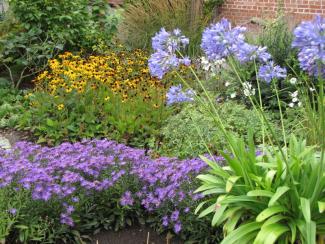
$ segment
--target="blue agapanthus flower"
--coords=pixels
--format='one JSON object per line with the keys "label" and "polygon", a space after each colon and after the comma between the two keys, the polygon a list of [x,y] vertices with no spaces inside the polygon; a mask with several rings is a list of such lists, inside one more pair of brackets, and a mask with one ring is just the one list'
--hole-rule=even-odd
{"label": "blue agapanthus flower", "polygon": [[169,90],[166,95],[167,105],[172,105],[176,103],[190,102],[194,101],[195,92],[191,89],[186,89],[188,90],[184,91],[183,92],[182,85],[177,85],[179,86],[171,86]]}
{"label": "blue agapanthus flower", "polygon": [[244,42],[245,36],[244,38],[244,33],[247,29],[243,27],[238,27],[232,28],[230,23],[227,19],[223,18],[219,23],[213,24],[209,27],[205,29],[202,36],[202,40],[201,47],[205,54],[208,59],[212,61],[219,60],[228,56],[232,53],[234,46],[239,45]]}
{"label": "blue agapanthus flower", "polygon": [[238,27],[232,28],[230,23],[227,19],[223,19],[219,22],[205,29],[203,33],[201,47],[207,57],[211,61],[219,60],[225,58],[233,54],[239,62],[244,63],[255,60],[262,62],[266,62],[271,59],[271,55],[266,51],[266,47],[261,47],[249,44],[245,40],[244,34],[247,28],[242,27]]}
{"label": "blue agapanthus flower", "polygon": [[305,21],[300,24],[294,31],[294,38],[292,46],[299,50],[298,58],[300,63],[301,68],[306,71],[311,75],[317,76],[321,75],[325,78],[325,18],[317,15],[313,21]]}
{"label": "blue agapanthus flower", "polygon": [[279,65],[275,65],[273,61],[269,61],[267,64],[260,66],[258,74],[258,77],[262,80],[268,83],[270,83],[273,79],[277,79],[286,78],[287,74],[287,70],[285,68],[281,68]]}
{"label": "blue agapanthus flower", "polygon": [[181,64],[189,66],[191,62],[188,57],[181,58],[178,52],[182,50],[181,49],[186,47],[189,43],[189,39],[182,35],[180,30],[176,29],[171,32],[167,32],[163,27],[152,39],[152,46],[155,52],[151,56],[149,60],[149,68],[151,75],[162,79],[165,74],[170,71],[176,68]]}

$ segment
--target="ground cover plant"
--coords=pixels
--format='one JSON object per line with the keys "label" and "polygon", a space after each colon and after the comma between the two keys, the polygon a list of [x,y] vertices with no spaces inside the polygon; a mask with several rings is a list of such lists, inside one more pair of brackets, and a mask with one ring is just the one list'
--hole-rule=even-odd
{"label": "ground cover plant", "polygon": [[[50,148],[25,142],[17,143],[16,147],[8,151],[0,150],[0,196],[10,196],[2,199],[0,212],[2,216],[0,238],[10,240],[18,239],[23,242],[34,241],[41,241],[71,240],[81,238],[83,234],[103,228],[117,230],[136,221],[145,222],[145,216],[158,230],[171,229],[185,239],[202,240],[209,240],[218,239],[217,230],[213,231],[208,221],[204,220],[197,220],[193,213],[194,203],[202,197],[194,192],[193,178],[207,167],[201,159],[180,160],[166,157],[154,158],[147,156],[145,150],[131,148],[113,141],[103,140],[86,140],[74,144],[64,143],[59,146]],[[221,163],[223,158],[217,158]],[[77,230],[81,232],[78,236]]]}
{"label": "ground cover plant", "polygon": [[[70,1],[16,1],[14,0],[9,2],[9,11],[11,18],[3,20],[4,24],[1,25],[6,33],[1,35],[0,44],[0,57],[1,63],[6,69],[13,86],[18,87],[23,81],[30,80],[35,75],[46,67],[47,60],[54,57],[60,52],[67,50],[78,50],[82,49],[92,51],[94,47],[110,45],[113,36],[116,30],[116,26],[118,21],[118,15],[114,15],[106,1],[98,0],[89,2],[84,0]],[[15,27],[8,30],[7,25]]]}

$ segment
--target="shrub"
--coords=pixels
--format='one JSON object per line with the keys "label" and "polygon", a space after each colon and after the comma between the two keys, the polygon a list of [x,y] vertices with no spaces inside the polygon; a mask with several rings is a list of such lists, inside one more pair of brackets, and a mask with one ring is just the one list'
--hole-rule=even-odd
{"label": "shrub", "polygon": [[[9,151],[0,150],[0,212],[2,216],[0,230],[7,230],[0,233],[0,239],[18,240],[23,236],[23,241],[27,242],[33,240],[41,242],[63,240],[72,242],[75,234],[75,242],[79,241],[83,234],[102,229],[118,229],[138,221],[142,222],[146,220],[160,230],[173,230],[186,240],[191,240],[201,242],[209,242],[218,240],[218,232],[211,229],[209,223],[205,219],[197,220],[192,212],[194,204],[201,196],[193,193],[195,186],[192,178],[207,167],[200,159],[182,160],[164,157],[153,159],[145,155],[145,150],[135,149],[107,140],[86,140],[75,144],[64,143],[59,146],[50,148],[24,142],[17,143],[15,148]],[[31,231],[36,227],[42,234]]]}
{"label": "shrub", "polygon": [[85,58],[67,53],[60,55],[58,59],[50,60],[49,65],[50,69],[40,74],[36,79],[36,92],[29,98],[32,106],[25,113],[20,124],[20,128],[29,128],[40,138],[39,142],[46,142],[50,144],[55,144],[63,140],[78,140],[84,138],[107,137],[119,140],[131,145],[145,146],[150,138],[156,135],[162,123],[168,115],[168,111],[164,105],[167,85],[149,75],[148,67],[146,69],[147,58],[143,52],[137,50],[131,53],[125,52],[112,52],[106,56],[91,56]]}
{"label": "shrub", "polygon": [[127,6],[123,15],[123,20],[120,25],[118,38],[127,45],[133,48],[151,48],[151,37],[163,27],[170,29],[178,27],[182,29],[185,34],[191,39],[193,45],[189,49],[191,53],[196,53],[200,42],[200,36],[202,27],[206,25],[209,21],[202,15],[198,16],[195,24],[198,29],[194,32],[195,27],[191,26],[191,16],[190,12],[191,6],[191,1],[183,0],[164,1],[154,0],[144,0],[132,3]]}
{"label": "shrub", "polygon": [[291,32],[289,28],[288,22],[284,16],[280,15],[277,19],[271,22],[267,23],[263,29],[262,33],[258,37],[258,43],[262,46],[267,46],[268,50],[274,59],[276,63],[282,66],[287,66],[287,63],[290,56],[294,51],[291,46],[293,38],[293,34]]}
{"label": "shrub", "polygon": [[[66,0],[62,1],[37,1],[25,0],[21,1],[14,0],[10,2],[10,8],[14,16],[19,23],[19,28],[11,31],[1,39],[1,47],[0,60],[7,69],[13,84],[17,87],[26,78],[34,75],[38,72],[43,69],[49,59],[55,56],[58,52],[68,49],[80,49],[91,50],[94,45],[103,44],[109,44],[116,29],[117,18],[111,18],[111,12],[109,11],[107,1],[101,0],[92,1],[91,6],[89,5],[89,1],[84,0],[70,1]],[[19,74],[17,79],[12,73],[15,68]]]}
{"label": "shrub", "polygon": [[[162,138],[162,144],[160,150],[161,153],[181,157],[195,157],[207,153],[209,150],[213,153],[219,154],[217,153],[226,149],[227,143],[226,139],[220,130],[215,125],[215,123],[209,112],[203,106],[196,104],[190,104],[186,106],[177,114],[168,118],[165,125],[161,130]],[[261,144],[263,140],[262,137],[262,124],[258,116],[255,111],[245,108],[245,106],[229,100],[228,102],[216,104],[216,108],[225,128],[230,131],[239,136],[242,136],[247,142],[249,130],[252,130],[254,137],[254,142],[257,144]],[[273,127],[277,132],[278,134],[282,133],[277,122],[268,114],[268,118]]]}
{"label": "shrub", "polygon": [[[17,125],[24,110],[24,105],[25,101],[24,96],[25,92],[10,88],[7,86],[2,87],[1,84],[0,85],[0,97],[2,98],[0,102],[0,128],[4,128],[8,127],[12,128],[16,126]],[[0,84],[2,81],[0,78]]]}

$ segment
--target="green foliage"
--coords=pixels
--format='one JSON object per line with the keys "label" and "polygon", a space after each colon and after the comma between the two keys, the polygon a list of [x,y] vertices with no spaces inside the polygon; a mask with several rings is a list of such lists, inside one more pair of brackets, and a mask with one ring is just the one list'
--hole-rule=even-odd
{"label": "green foliage", "polygon": [[12,128],[16,126],[18,123],[20,119],[21,114],[23,113],[24,109],[23,103],[25,102],[24,95],[25,94],[21,91],[5,87],[0,87],[0,97],[2,98],[0,102],[0,128],[4,128],[8,127]]}
{"label": "green foliage", "polygon": [[[190,13],[191,9],[191,1],[185,0],[162,1],[158,0],[143,0],[131,3],[127,6],[123,14],[123,20],[120,24],[118,38],[127,46],[134,48],[151,48],[151,39],[153,35],[163,27],[165,27],[169,30],[179,28],[183,31],[185,35],[191,39],[191,44],[189,48],[190,53],[194,54],[198,52],[199,47],[201,40],[201,36],[202,28],[208,24],[209,18],[201,14],[195,17]],[[193,31],[197,27],[197,31]],[[194,23],[196,27],[193,28]]]}
{"label": "green foliage", "polygon": [[[92,1],[89,5],[89,1],[83,0],[72,1],[66,0],[61,1],[25,0],[10,0],[10,8],[14,17],[19,22],[19,28],[12,30],[1,38],[0,43],[0,60],[7,69],[13,84],[17,87],[26,78],[35,74],[46,67],[47,60],[55,56],[59,51],[66,50],[77,49],[92,50],[93,47],[99,45],[109,45],[117,28],[118,17],[112,13],[108,6],[107,1],[101,0]],[[19,66],[19,77],[14,77],[12,69]]]}
{"label": "green foliage", "polygon": [[[325,214],[319,206],[323,205],[325,181],[322,157],[310,147],[306,147],[306,142],[298,140],[293,136],[290,141],[290,148],[281,150],[267,149],[262,156],[256,156],[254,142],[250,140],[248,149],[243,139],[237,139],[231,136],[229,142],[233,151],[232,155],[224,154],[228,167],[223,169],[209,159],[204,159],[211,168],[210,173],[198,176],[202,183],[196,192],[202,192],[208,199],[199,206],[196,211],[200,211],[200,217],[213,214],[212,225],[223,225],[225,238],[221,243],[237,243],[240,239],[240,243],[293,243],[298,242],[311,244],[316,242],[316,233],[325,233]],[[202,207],[207,205],[210,207],[205,207],[202,212]]]}
{"label": "green foliage", "polygon": [[[8,243],[19,241],[22,243],[28,243],[32,242],[39,243],[57,243],[58,241],[66,243],[80,243],[87,239],[91,238],[85,234],[90,234],[97,233],[102,230],[112,230],[117,231],[133,224],[143,214],[139,204],[131,206],[121,206],[119,202],[122,194],[127,190],[138,190],[133,177],[124,177],[122,180],[123,184],[118,184],[106,191],[86,196],[84,192],[79,191],[78,199],[74,213],[75,216],[80,216],[79,218],[75,217],[75,227],[71,228],[60,223],[60,214],[62,211],[62,204],[59,199],[51,200],[50,204],[40,201],[33,200],[30,191],[21,189],[17,191],[9,188],[0,188],[0,241],[7,239]],[[10,213],[13,208],[15,213]]]}
{"label": "green foliage", "polygon": [[287,62],[290,56],[295,51],[291,48],[291,44],[293,39],[293,35],[289,29],[288,23],[284,16],[282,15],[275,20],[271,22],[267,22],[262,32],[258,37],[258,42],[261,46],[265,46],[268,48],[268,52],[272,55],[273,58],[276,63],[283,67],[287,67]]}
{"label": "green foliage", "polygon": [[[106,86],[102,86],[95,90],[89,87],[81,94],[76,91],[68,93],[62,91],[62,95],[58,96],[52,96],[45,92],[36,92],[29,98],[31,105],[23,114],[19,124],[19,128],[31,130],[35,135],[39,137],[39,142],[45,142],[51,145],[67,140],[74,141],[85,138],[104,137],[111,138],[130,145],[145,146],[150,139],[157,134],[161,124],[168,115],[168,110],[162,107],[160,98],[153,99],[151,104],[143,100],[143,97],[139,96],[129,101],[123,101],[119,95],[114,95]],[[153,107],[153,104],[159,104],[161,108],[157,109]]]}
{"label": "green foliage", "polygon": [[[163,138],[162,146],[160,150],[162,154],[164,153],[181,157],[194,157],[206,153],[210,150],[212,153],[217,154],[225,149],[227,145],[227,141],[219,128],[215,126],[214,120],[209,112],[204,107],[197,104],[189,104],[182,109],[180,113],[170,117],[166,122],[166,125],[160,130]],[[217,104],[216,108],[225,128],[239,136],[243,136],[247,142],[248,136],[248,130],[253,129],[254,141],[257,145],[262,143],[262,124],[258,116],[254,110],[247,109],[245,106],[229,100],[228,102]],[[268,115],[268,118],[274,129],[280,134],[279,126],[275,119]]]}

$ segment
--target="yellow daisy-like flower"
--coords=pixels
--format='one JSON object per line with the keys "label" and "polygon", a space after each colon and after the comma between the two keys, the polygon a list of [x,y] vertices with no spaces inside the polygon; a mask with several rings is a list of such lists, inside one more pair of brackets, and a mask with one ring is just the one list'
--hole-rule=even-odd
{"label": "yellow daisy-like flower", "polygon": [[63,105],[65,104],[59,104],[57,107],[57,108],[59,111],[63,110],[65,106]]}
{"label": "yellow daisy-like flower", "polygon": [[110,99],[109,95],[108,97],[107,95],[104,99],[105,101],[109,101]]}

